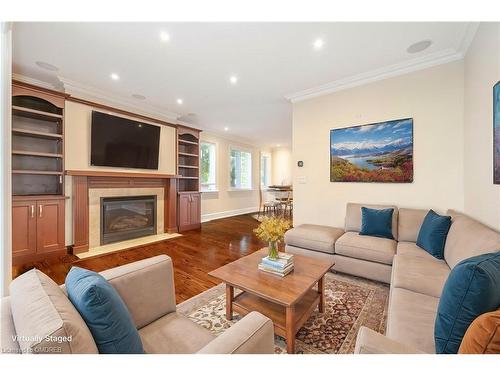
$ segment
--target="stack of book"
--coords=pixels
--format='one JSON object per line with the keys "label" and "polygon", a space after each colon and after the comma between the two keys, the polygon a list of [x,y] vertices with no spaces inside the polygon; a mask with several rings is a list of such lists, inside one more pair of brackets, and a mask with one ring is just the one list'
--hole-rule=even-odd
{"label": "stack of book", "polygon": [[285,253],[279,253],[279,259],[269,259],[269,256],[264,257],[258,266],[259,270],[266,272],[283,277],[290,273],[294,268],[293,255]]}

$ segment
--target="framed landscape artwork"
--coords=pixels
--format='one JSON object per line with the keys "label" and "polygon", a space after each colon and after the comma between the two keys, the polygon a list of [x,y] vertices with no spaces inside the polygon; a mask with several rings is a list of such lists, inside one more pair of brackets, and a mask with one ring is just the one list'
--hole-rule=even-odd
{"label": "framed landscape artwork", "polygon": [[413,183],[413,118],[402,119],[332,130],[330,132],[330,182],[373,182],[396,183]]}
{"label": "framed landscape artwork", "polygon": [[500,81],[496,83],[493,89],[493,118],[494,140],[494,149],[493,153],[494,161],[494,184],[500,184]]}

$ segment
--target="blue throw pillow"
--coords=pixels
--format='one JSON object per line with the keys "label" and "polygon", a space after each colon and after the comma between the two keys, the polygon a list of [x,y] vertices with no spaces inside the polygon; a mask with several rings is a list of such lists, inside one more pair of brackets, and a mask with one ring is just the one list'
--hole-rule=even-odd
{"label": "blue throw pillow", "polygon": [[455,266],[449,275],[444,287],[439,303],[434,332],[436,353],[457,353],[463,337],[470,324],[479,316],[484,313],[496,310],[500,305],[500,252],[496,252],[477,256],[466,259]]}
{"label": "blue throw pillow", "polygon": [[362,215],[362,221],[361,226],[360,235],[365,235],[379,237],[383,238],[394,239],[392,232],[392,221],[394,209],[393,208],[385,209],[373,209],[365,207],[361,207]]}
{"label": "blue throw pillow", "polygon": [[66,278],[65,283],[69,298],[84,320],[91,332],[100,353],[109,354],[144,354],[142,343],[138,331],[126,306],[117,292],[107,280],[97,273],[77,267],[72,267]]}
{"label": "blue throw pillow", "polygon": [[442,216],[436,213],[431,209],[427,214],[423,222],[419,232],[416,244],[420,247],[425,250],[437,259],[444,259],[444,249],[447,235],[451,225],[451,216]]}

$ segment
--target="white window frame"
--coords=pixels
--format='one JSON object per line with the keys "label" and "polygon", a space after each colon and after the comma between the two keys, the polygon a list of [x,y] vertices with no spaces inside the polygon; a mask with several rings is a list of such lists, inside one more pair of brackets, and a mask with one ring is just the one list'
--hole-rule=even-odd
{"label": "white window frame", "polygon": [[[199,165],[200,171],[200,191],[203,193],[217,192],[218,190],[217,176],[218,174],[217,169],[217,160],[218,160],[217,156],[217,152],[218,148],[216,143],[207,141],[201,141],[200,144],[200,167]],[[203,144],[206,144],[213,147],[214,152],[213,153],[213,166],[214,182],[212,183],[204,184],[201,179],[202,170],[201,153],[201,148]],[[211,188],[206,188],[207,185],[213,187]]]}
{"label": "white window frame", "polygon": [[[253,154],[251,150],[247,148],[239,146],[229,146],[228,161],[229,168],[228,173],[228,185],[229,185],[228,189],[231,191],[248,191],[253,190]],[[247,153],[250,155],[249,181],[250,185],[241,187],[242,186],[231,186],[231,170],[232,166],[231,159],[231,155],[233,151],[237,151]]]}
{"label": "white window frame", "polygon": [[[271,153],[267,152],[261,152],[260,157],[260,165],[259,172],[260,176],[259,181],[261,188],[262,189],[267,189],[271,184],[271,161],[272,163],[271,157],[272,157]],[[265,167],[267,170],[267,181],[263,181],[263,176],[264,166],[263,161],[264,157],[268,161],[265,163]]]}

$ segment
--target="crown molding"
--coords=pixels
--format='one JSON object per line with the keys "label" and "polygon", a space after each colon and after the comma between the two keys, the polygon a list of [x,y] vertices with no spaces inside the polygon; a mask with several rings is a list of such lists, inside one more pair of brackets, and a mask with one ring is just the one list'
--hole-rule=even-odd
{"label": "crown molding", "polygon": [[258,148],[262,147],[262,144],[259,143],[254,140],[249,139],[245,137],[241,137],[236,135],[230,135],[223,133],[211,130],[208,130],[204,132],[209,136],[210,136],[227,141],[229,143],[234,143],[242,145],[247,147],[251,149]]}
{"label": "crown molding", "polygon": [[13,80],[19,81],[25,83],[49,90],[54,90],[59,91],[63,89],[62,87],[43,81],[39,80],[29,77],[16,73],[13,73],[12,76]]}
{"label": "crown molding", "polygon": [[169,122],[178,123],[178,118],[182,115],[145,103],[139,104],[125,97],[92,87],[80,83],[64,77],[58,77],[58,78],[62,84],[65,92],[72,96],[91,101],[97,102],[131,112],[155,118]]}
{"label": "crown molding", "polygon": [[198,126],[195,126],[194,124],[181,120],[177,119],[176,122],[176,124],[181,125],[188,127],[199,129],[202,129]]}
{"label": "crown molding", "polygon": [[[99,103],[105,105],[141,115],[154,118],[175,124],[181,123],[177,119],[182,115],[165,110],[159,107],[153,106],[146,103],[136,103],[129,99],[124,97],[88,86],[64,77],[57,77],[60,83],[58,84],[53,84],[16,73],[12,74],[13,79],[22,82],[46,89],[61,91],[76,98],[82,99]],[[184,121],[185,126],[191,126],[193,125]]]}
{"label": "crown molding", "polygon": [[13,27],[13,22],[1,22],[0,25],[1,25],[1,29],[2,33],[7,33],[11,31],[12,31]]}
{"label": "crown molding", "polygon": [[462,36],[461,40],[458,46],[457,51],[460,52],[464,58],[475,36],[480,24],[480,22],[469,22],[465,27]]}
{"label": "crown molding", "polygon": [[350,88],[398,76],[463,59],[474,38],[480,24],[479,22],[469,22],[465,26],[456,49],[451,48],[403,62],[338,80],[322,85],[287,95],[284,98],[293,103],[325,95]]}
{"label": "crown molding", "polygon": [[370,83],[406,74],[435,66],[452,62],[463,58],[462,53],[458,52],[454,49],[450,48],[445,50],[400,63],[377,69],[356,75],[344,78],[322,85],[284,96],[286,99],[292,103],[298,102],[329,94],[350,88],[364,85]]}
{"label": "crown molding", "polygon": [[189,127],[198,129],[208,136],[216,137],[216,138],[225,140],[230,142],[234,142],[238,143],[255,148],[261,147],[262,145],[254,140],[248,138],[242,137],[224,132],[214,130],[205,126],[198,125],[192,124],[182,120],[178,120],[177,123],[179,125],[183,125]]}

